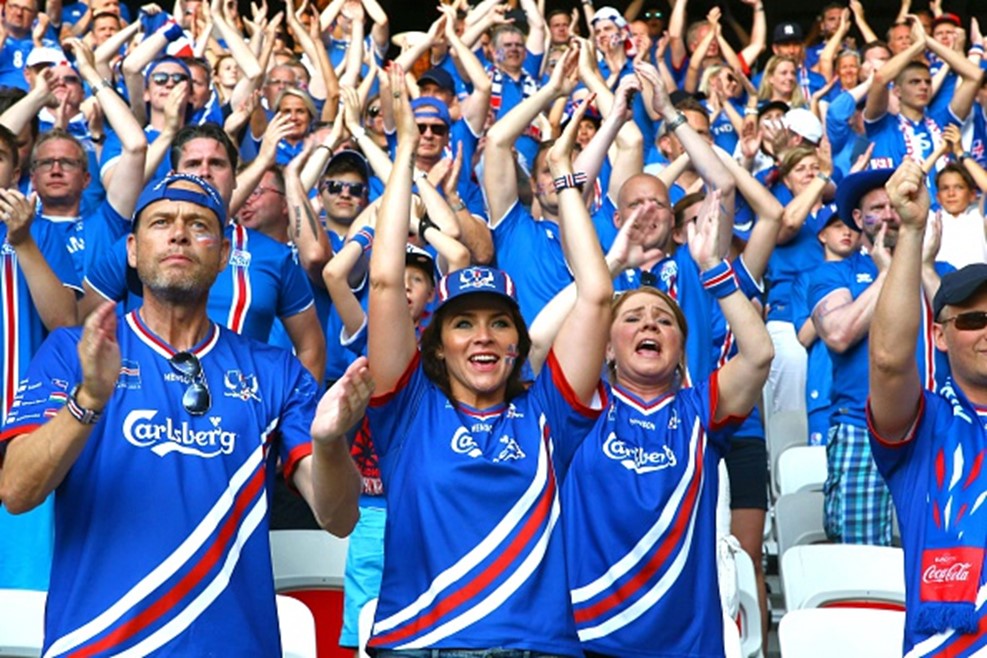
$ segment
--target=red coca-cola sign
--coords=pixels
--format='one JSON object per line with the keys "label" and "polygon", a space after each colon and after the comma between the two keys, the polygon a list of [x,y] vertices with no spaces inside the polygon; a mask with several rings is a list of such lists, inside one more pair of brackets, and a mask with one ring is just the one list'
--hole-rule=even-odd
{"label": "red coca-cola sign", "polygon": [[922,552],[920,598],[924,601],[974,601],[982,569],[984,550],[976,548],[930,549]]}

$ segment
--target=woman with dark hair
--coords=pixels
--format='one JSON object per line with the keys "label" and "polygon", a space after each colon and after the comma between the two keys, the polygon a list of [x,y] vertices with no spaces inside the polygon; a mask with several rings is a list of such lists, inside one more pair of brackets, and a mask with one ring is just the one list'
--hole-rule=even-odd
{"label": "woman with dark hair", "polygon": [[718,487],[718,462],[730,448],[729,435],[759,399],[773,356],[772,344],[760,316],[742,290],[719,242],[720,202],[719,191],[705,199],[695,224],[687,224],[690,254],[699,266],[705,292],[716,297],[736,340],[738,353],[707,379],[684,389],[686,320],[677,303],[667,294],[649,286],[626,292],[614,300],[607,359],[610,376],[610,406],[576,453],[562,491],[568,574],[577,630],[587,656],[690,656],[708,658],[724,656],[723,623],[716,573],[715,522]]}
{"label": "woman with dark hair", "polygon": [[369,427],[375,439],[388,506],[384,571],[370,646],[380,656],[416,656],[498,648],[518,650],[532,656],[581,656],[566,581],[557,489],[576,450],[604,406],[606,397],[599,380],[606,340],[612,283],[571,166],[571,153],[582,108],[547,156],[558,195],[562,243],[577,286],[577,300],[558,334],[541,375],[525,388],[520,373],[531,342],[519,311],[512,279],[500,270],[474,266],[450,273],[439,283],[439,304],[418,348],[408,308],[404,275],[413,164],[420,134],[408,100],[401,67],[393,64],[389,72],[396,113],[399,146],[381,205],[371,259],[368,339],[370,368],[378,394],[368,412]]}

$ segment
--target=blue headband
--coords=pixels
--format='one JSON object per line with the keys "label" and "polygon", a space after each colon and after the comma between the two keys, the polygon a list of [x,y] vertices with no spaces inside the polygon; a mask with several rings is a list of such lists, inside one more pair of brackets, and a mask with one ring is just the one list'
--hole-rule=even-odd
{"label": "blue headband", "polygon": [[[217,216],[221,228],[225,228],[227,221],[227,213],[226,206],[216,190],[209,182],[193,174],[172,172],[162,179],[145,188],[138,200],[134,214],[134,220],[132,226],[136,227],[137,220],[141,212],[149,205],[160,200],[183,201],[193,203],[212,211]],[[200,187],[202,192],[185,189],[176,189],[169,186],[178,181],[189,181]]]}

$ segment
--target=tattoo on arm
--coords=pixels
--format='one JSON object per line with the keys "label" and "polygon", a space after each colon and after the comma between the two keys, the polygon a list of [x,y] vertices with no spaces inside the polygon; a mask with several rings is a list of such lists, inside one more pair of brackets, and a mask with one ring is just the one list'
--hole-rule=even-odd
{"label": "tattoo on arm", "polygon": [[[304,203],[302,207],[305,213],[310,229],[312,232],[313,236],[317,237],[320,229],[318,221],[312,209],[308,203]],[[300,221],[297,218],[296,221]]]}
{"label": "tattoo on arm", "polygon": [[293,208],[295,216],[295,224],[294,226],[295,240],[298,241],[300,240],[301,228],[301,211],[300,206],[296,205]]}

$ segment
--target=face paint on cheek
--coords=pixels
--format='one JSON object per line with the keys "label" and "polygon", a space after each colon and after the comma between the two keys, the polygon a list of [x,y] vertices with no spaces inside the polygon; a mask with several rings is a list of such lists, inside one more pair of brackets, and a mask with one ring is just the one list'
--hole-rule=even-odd
{"label": "face paint on cheek", "polygon": [[864,214],[862,217],[862,225],[865,227],[874,227],[879,229],[880,225],[883,221],[881,217],[876,215],[868,214]]}
{"label": "face paint on cheek", "polygon": [[495,55],[496,61],[501,62],[505,61],[506,53],[505,49],[501,47],[495,50]]}
{"label": "face paint on cheek", "polygon": [[505,362],[509,367],[513,367],[516,362],[519,353],[515,344],[510,344],[505,355]]}
{"label": "face paint on cheek", "polygon": [[194,237],[196,241],[201,244],[208,247],[213,247],[218,243],[218,239],[214,236],[210,235],[198,235]]}

